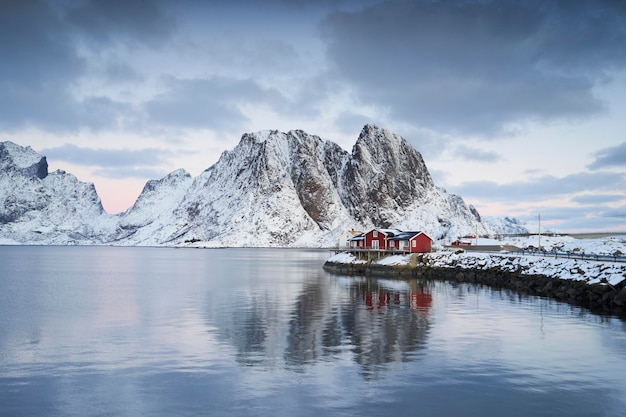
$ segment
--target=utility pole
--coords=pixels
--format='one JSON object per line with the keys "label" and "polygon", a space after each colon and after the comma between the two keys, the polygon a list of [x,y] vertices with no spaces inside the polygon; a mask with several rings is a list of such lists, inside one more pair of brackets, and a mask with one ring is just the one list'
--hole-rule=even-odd
{"label": "utility pole", "polygon": [[541,249],[541,217],[539,212],[538,217],[538,245],[540,251]]}

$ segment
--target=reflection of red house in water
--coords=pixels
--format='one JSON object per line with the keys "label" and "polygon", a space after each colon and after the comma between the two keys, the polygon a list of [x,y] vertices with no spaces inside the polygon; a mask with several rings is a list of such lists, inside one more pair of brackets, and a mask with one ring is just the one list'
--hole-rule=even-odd
{"label": "reflection of red house in water", "polygon": [[382,308],[392,304],[400,304],[400,294],[396,293],[392,294],[391,292],[383,290],[377,291],[379,292],[367,291],[365,292],[363,298],[368,310],[375,308],[373,307]]}
{"label": "reflection of red house in water", "polygon": [[[388,306],[402,304],[402,299],[407,300],[406,297],[407,293],[400,293],[381,289],[377,291],[365,291],[363,294],[363,300],[368,310],[372,310],[375,308],[384,308]],[[432,298],[431,294],[423,292],[422,288],[409,291],[411,292],[408,295],[408,303],[410,308],[422,312],[429,310],[432,304]]]}
{"label": "reflection of red house in water", "polygon": [[412,309],[420,310],[423,311],[427,310],[431,307],[432,303],[432,295],[421,291],[412,291],[410,295],[410,304]]}

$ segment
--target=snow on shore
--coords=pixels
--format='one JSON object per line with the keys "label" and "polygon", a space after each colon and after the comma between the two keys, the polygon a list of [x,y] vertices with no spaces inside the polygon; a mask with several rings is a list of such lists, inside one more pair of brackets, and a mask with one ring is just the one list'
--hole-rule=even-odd
{"label": "snow on shore", "polygon": [[[442,268],[459,268],[479,270],[488,270],[495,269],[529,275],[542,275],[561,279],[585,281],[589,284],[600,283],[615,285],[626,279],[626,263],[574,258],[575,254],[587,254],[610,255],[618,251],[626,254],[626,244],[623,236],[598,239],[577,239],[569,237],[545,237],[541,238],[542,247],[548,250],[556,249],[562,253],[567,251],[573,255],[571,259],[561,256],[557,258],[549,252],[540,256],[524,254],[497,252],[480,252],[457,250],[440,250],[423,256],[421,265]],[[372,261],[372,265],[391,266],[410,266],[411,255],[393,255]],[[339,253],[328,259],[329,262],[343,264],[367,264],[366,260],[360,260],[350,253]],[[513,238],[506,241],[498,241],[497,245],[510,244],[527,249],[538,237],[530,238]],[[482,241],[478,244],[495,244],[495,242]]]}
{"label": "snow on shore", "polygon": [[542,275],[556,278],[572,280],[582,280],[590,284],[603,282],[615,285],[626,279],[626,263],[560,258],[553,257],[510,254],[452,251],[441,251],[425,255],[425,264],[434,267],[449,268],[460,267],[466,269],[488,270],[495,268],[505,271],[516,272],[527,275]]}

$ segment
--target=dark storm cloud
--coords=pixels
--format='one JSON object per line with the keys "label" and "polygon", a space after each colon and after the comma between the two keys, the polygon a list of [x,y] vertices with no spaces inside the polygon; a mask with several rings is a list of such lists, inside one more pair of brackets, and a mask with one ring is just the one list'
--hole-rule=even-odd
{"label": "dark storm cloud", "polygon": [[145,43],[155,46],[168,39],[176,26],[176,21],[162,6],[163,2],[151,0],[87,0],[79,3],[74,7],[67,10],[66,18],[68,22],[78,29],[80,33],[90,40],[106,44],[116,41],[127,41]]}
{"label": "dark storm cloud", "polygon": [[[60,2],[37,0],[10,0],[0,2],[0,54],[3,58],[0,67],[0,127],[12,129],[27,126],[36,126],[55,131],[76,130],[84,126],[93,129],[114,126],[118,118],[129,115],[132,107],[105,97],[93,96],[78,98],[72,90],[89,69],[86,60],[78,51],[85,46],[80,39],[96,39],[100,41],[134,39],[146,43],[163,40],[170,32],[172,26],[151,1],[94,1]],[[137,80],[139,75],[123,64],[114,64],[104,71],[111,77],[120,76],[127,80],[133,79]],[[87,12],[95,13],[90,19]],[[67,4],[71,4],[74,8],[67,9]],[[96,53],[105,46],[101,45]]]}
{"label": "dark storm cloud", "polygon": [[626,142],[620,143],[620,145],[603,149],[595,153],[595,159],[588,167],[591,169],[596,169],[616,167],[626,167]]}
{"label": "dark storm cloud", "polygon": [[338,76],[353,86],[362,102],[387,105],[396,119],[440,130],[491,133],[501,131],[509,123],[587,116],[602,111],[604,105],[594,96],[593,87],[608,80],[606,71],[622,67],[626,61],[626,13],[620,2],[598,1],[555,2],[499,0],[407,1],[386,1],[359,11],[334,13],[322,22],[322,31],[330,59]]}
{"label": "dark storm cloud", "polygon": [[262,88],[252,80],[242,80],[220,77],[216,77],[209,79],[180,79],[170,78],[167,82],[168,89],[145,104],[150,122],[158,124],[167,124],[182,127],[218,129],[236,129],[247,119],[237,106],[242,104],[259,103],[269,103],[277,107],[286,107],[285,99],[275,90]]}
{"label": "dark storm cloud", "polygon": [[55,11],[45,3],[33,0],[0,1],[0,54],[3,58],[0,67],[0,127],[10,128],[41,120],[45,123],[63,123],[64,107],[74,105],[67,91],[69,84],[84,71],[85,63],[68,44],[71,40],[71,32]]}
{"label": "dark storm cloud", "polygon": [[469,161],[473,161],[487,163],[499,162],[502,158],[498,153],[491,151],[487,151],[475,148],[462,145],[460,145],[455,148],[454,155],[458,157]]}
{"label": "dark storm cloud", "polygon": [[499,184],[489,181],[468,182],[454,188],[453,192],[461,195],[465,198],[482,198],[500,202],[519,201],[521,195],[526,202],[552,199],[570,194],[586,192],[595,193],[614,192],[618,190],[626,190],[626,174],[603,172],[581,173],[569,175],[564,177],[544,176],[507,184]]}
{"label": "dark storm cloud", "polygon": [[81,73],[84,67],[84,62],[68,44],[71,40],[71,31],[63,21],[56,11],[44,3],[36,0],[10,0],[0,2],[0,56],[2,56],[2,65],[0,65],[0,82],[5,90],[7,84],[18,84],[24,89],[33,89],[53,83],[63,85]]}

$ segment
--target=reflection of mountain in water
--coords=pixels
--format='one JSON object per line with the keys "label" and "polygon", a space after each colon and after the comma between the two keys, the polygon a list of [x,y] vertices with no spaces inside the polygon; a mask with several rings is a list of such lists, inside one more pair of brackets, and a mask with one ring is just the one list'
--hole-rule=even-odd
{"label": "reflection of mountain in water", "polygon": [[302,371],[306,365],[321,361],[347,361],[361,365],[365,377],[374,377],[390,363],[414,360],[416,352],[425,346],[429,325],[431,298],[428,289],[414,280],[398,282],[391,286],[386,286],[384,281],[347,279],[329,280],[327,276],[315,274],[308,278],[294,301],[292,290],[281,294],[258,293],[245,295],[245,299],[235,301],[240,308],[226,314],[218,309],[209,319],[217,329],[217,335],[235,348],[237,361],[248,366],[285,367]]}
{"label": "reflection of mountain in water", "polygon": [[288,347],[284,357],[290,365],[302,365],[317,359],[316,355],[321,352],[322,356],[332,356],[343,350],[350,349],[355,362],[361,365],[366,376],[372,378],[383,365],[394,362],[405,362],[414,358],[414,352],[424,347],[429,326],[428,313],[431,303],[431,296],[423,286],[419,286],[417,281],[410,281],[404,289],[388,289],[375,280],[353,281],[341,290],[349,292],[342,303],[335,303],[321,315],[320,306],[324,299],[323,294],[305,289],[298,298],[289,326]]}

